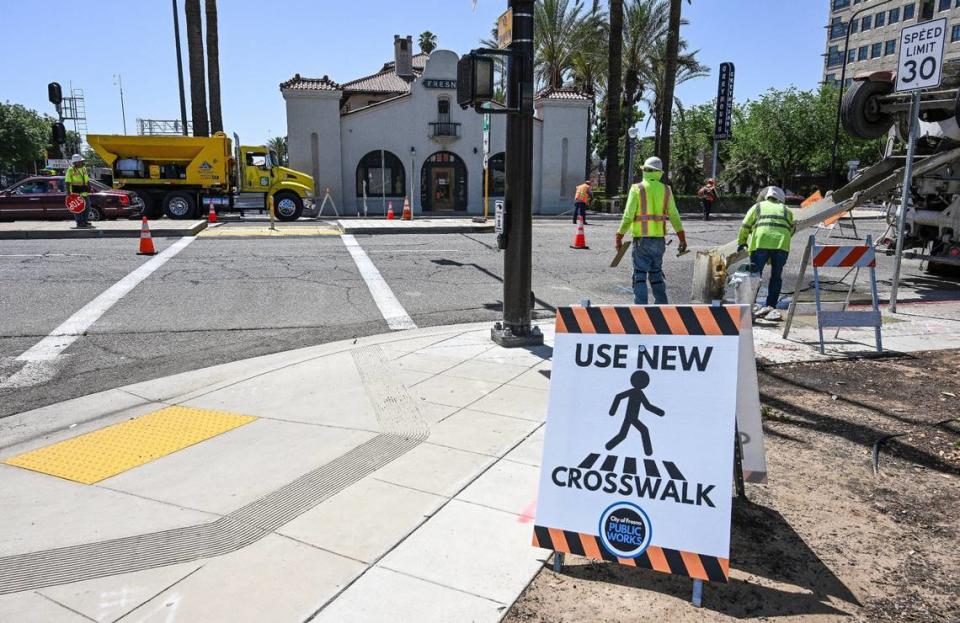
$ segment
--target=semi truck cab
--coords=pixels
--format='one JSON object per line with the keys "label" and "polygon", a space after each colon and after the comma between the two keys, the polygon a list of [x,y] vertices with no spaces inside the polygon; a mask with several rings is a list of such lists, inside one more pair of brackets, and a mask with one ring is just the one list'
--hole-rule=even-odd
{"label": "semi truck cab", "polygon": [[277,217],[282,220],[294,220],[299,217],[305,208],[311,210],[314,199],[314,185],[312,177],[300,172],[280,165],[276,152],[269,150],[264,146],[241,146],[238,137],[234,134],[235,143],[239,146],[236,158],[239,166],[238,176],[240,196],[237,203],[238,209],[265,209],[267,197],[274,196],[274,209]]}

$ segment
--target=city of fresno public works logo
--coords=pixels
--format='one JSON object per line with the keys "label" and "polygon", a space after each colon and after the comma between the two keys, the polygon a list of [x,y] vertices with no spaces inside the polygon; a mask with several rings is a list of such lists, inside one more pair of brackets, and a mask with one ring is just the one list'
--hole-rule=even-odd
{"label": "city of fresno public works logo", "polygon": [[628,502],[618,502],[608,507],[601,515],[599,525],[599,534],[603,545],[610,553],[622,558],[635,558],[643,554],[651,542],[652,530],[649,518],[639,506]]}

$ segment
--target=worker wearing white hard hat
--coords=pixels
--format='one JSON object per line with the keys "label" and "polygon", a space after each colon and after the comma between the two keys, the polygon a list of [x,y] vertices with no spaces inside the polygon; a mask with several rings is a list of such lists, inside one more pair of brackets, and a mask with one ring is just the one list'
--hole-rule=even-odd
{"label": "worker wearing white hard hat", "polygon": [[79,154],[73,154],[70,159],[71,165],[65,173],[65,181],[67,193],[79,195],[83,197],[85,205],[83,211],[74,215],[76,223],[76,228],[93,228],[89,221],[90,207],[89,193],[90,189],[90,182],[88,173],[84,163],[84,158]]}
{"label": "worker wearing white hard hat", "polygon": [[770,186],[761,193],[763,200],[751,207],[744,218],[738,237],[738,251],[750,250],[750,269],[753,274],[762,275],[763,268],[768,262],[772,265],[766,300],[763,305],[755,304],[754,315],[772,320],[780,320],[781,316],[776,309],[782,287],[782,273],[789,254],[792,235],[795,229],[793,212],[785,205],[785,193],[780,187]]}
{"label": "worker wearing white hard hat", "polygon": [[671,188],[662,182],[663,168],[662,161],[655,156],[644,161],[642,182],[631,186],[623,216],[616,237],[616,246],[619,251],[626,233],[630,229],[633,240],[633,287],[635,304],[648,304],[647,284],[648,280],[656,304],[664,304],[668,302],[662,265],[665,248],[666,221],[670,222],[680,241],[679,250],[682,254],[687,248],[684,231]]}

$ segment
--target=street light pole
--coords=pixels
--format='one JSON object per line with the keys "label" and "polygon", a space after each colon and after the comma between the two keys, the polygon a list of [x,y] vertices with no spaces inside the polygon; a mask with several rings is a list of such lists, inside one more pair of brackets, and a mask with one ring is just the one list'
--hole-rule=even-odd
{"label": "street light pole", "polygon": [[124,97],[123,93],[122,80],[122,74],[115,74],[114,76],[115,82],[119,87],[122,118],[124,135],[128,134],[127,133],[127,129],[125,115]]}
{"label": "street light pole", "polygon": [[628,156],[626,164],[627,167],[623,177],[626,181],[626,189],[628,193],[633,179],[633,163],[635,148],[636,148],[635,141],[639,132],[636,126],[632,126],[627,130],[628,152]]}
{"label": "street light pole", "polygon": [[506,132],[505,219],[507,242],[504,260],[503,320],[495,324],[491,331],[491,340],[504,347],[517,347],[543,344],[543,336],[538,327],[532,325],[532,191],[533,153],[533,76],[534,0],[508,0],[508,6],[512,13],[512,39],[509,48],[514,55],[508,60],[508,106],[518,105],[519,111],[508,115]]}
{"label": "street light pole", "polygon": [[[849,54],[849,41],[851,33],[850,24],[863,12],[869,10],[873,10],[878,6],[886,4],[893,0],[882,0],[881,2],[873,3],[868,7],[861,8],[853,13],[847,23],[844,43],[843,56],[841,67],[840,88],[837,103],[837,110],[836,115],[830,167],[831,185],[831,190],[836,190],[837,183],[836,164],[839,137],[841,109],[846,77],[846,70]],[[832,24],[827,27],[832,29]]]}

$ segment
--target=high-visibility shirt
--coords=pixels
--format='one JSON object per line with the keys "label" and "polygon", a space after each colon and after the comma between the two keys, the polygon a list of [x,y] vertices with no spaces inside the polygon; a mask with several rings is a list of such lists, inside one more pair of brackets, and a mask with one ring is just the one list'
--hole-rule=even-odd
{"label": "high-visibility shirt", "polygon": [[592,190],[589,184],[584,183],[576,187],[575,196],[575,202],[589,203],[592,194]]}
{"label": "high-visibility shirt", "polygon": [[738,245],[746,244],[749,236],[749,252],[759,249],[766,249],[790,251],[791,237],[795,229],[793,212],[785,205],[771,201],[764,201],[751,207],[744,218],[738,236]]}
{"label": "high-visibility shirt", "polygon": [[683,228],[671,188],[659,181],[663,173],[652,171],[645,171],[643,175],[644,179],[641,183],[633,185],[630,190],[618,233],[623,234],[630,230],[634,238],[648,237],[661,238],[665,236],[665,223],[669,220],[675,232],[682,232]]}
{"label": "high-visibility shirt", "polygon": [[89,194],[90,187],[89,182],[89,176],[85,167],[78,168],[76,167],[69,167],[65,174],[65,182],[67,186],[67,192],[71,194],[79,194],[85,197]]}

